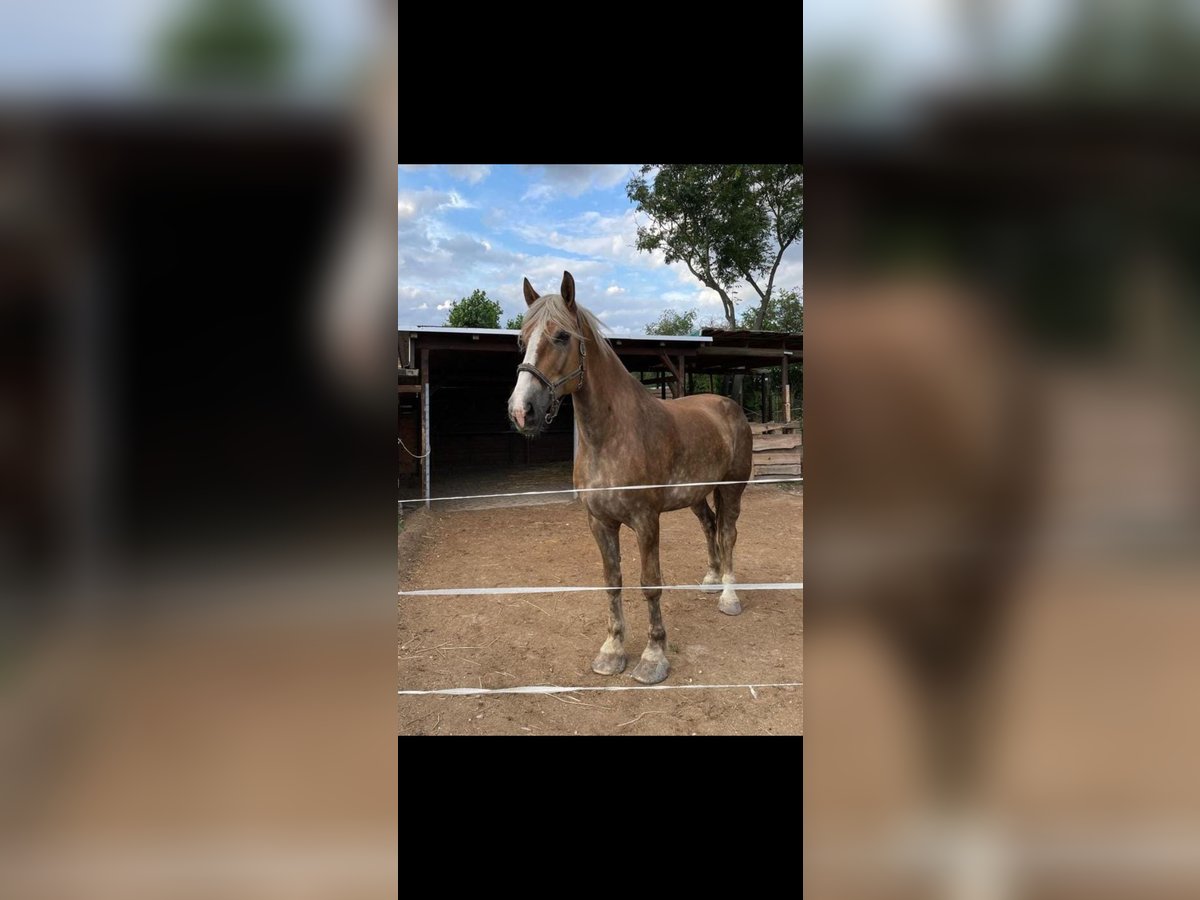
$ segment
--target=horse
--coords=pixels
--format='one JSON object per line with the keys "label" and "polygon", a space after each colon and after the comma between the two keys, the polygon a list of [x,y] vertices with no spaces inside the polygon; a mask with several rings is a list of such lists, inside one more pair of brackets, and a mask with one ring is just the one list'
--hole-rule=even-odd
{"label": "horse", "polygon": [[[742,495],[752,470],[752,432],[741,406],[729,398],[704,393],[665,401],[651,396],[627,370],[601,331],[600,320],[576,302],[574,278],[565,271],[559,293],[540,296],[525,277],[523,287],[527,307],[519,344],[525,353],[508,404],[508,416],[516,431],[533,439],[552,421],[565,397],[571,395],[579,434],[572,481],[577,489],[609,488],[627,485],[686,485],[633,490],[598,490],[580,494],[602,561],[609,602],[607,637],[592,664],[593,672],[608,676],[620,674],[626,666],[619,531],[623,523],[636,533],[641,559],[641,584],[649,612],[649,640],[631,677],[644,684],[657,684],[669,676],[666,637],[660,607],[662,577],[659,556],[660,513],[689,507],[699,520],[708,546],[708,569],[702,584],[722,587],[717,609],[726,615],[738,615],[743,610],[735,590],[734,555]],[[707,498],[715,493],[715,514]]]}
{"label": "horse", "polygon": [[[1037,523],[1045,444],[1041,389],[1010,322],[967,286],[939,279],[894,277],[878,281],[831,281],[817,286],[819,340],[810,356],[804,409],[811,425],[804,466],[816,477],[808,499],[809,525],[805,533],[807,581],[819,585],[820,602],[806,606],[806,643],[810,672],[829,635],[846,626],[881,637],[914,701],[914,720],[923,743],[922,776],[938,805],[964,807],[983,770],[997,687],[996,678]],[[809,703],[808,716],[855,716],[855,707],[837,703],[818,709]],[[837,673],[821,679],[825,698],[838,693]]]}

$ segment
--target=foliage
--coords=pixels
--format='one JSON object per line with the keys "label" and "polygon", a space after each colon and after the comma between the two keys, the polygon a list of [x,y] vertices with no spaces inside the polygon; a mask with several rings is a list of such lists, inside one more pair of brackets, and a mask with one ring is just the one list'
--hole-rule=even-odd
{"label": "foliage", "polygon": [[699,329],[695,323],[699,313],[694,309],[681,313],[676,313],[674,309],[666,309],[655,322],[650,323],[645,326],[647,334],[670,335],[699,335]]}
{"label": "foliage", "polygon": [[741,279],[748,282],[760,298],[756,323],[766,319],[772,300],[775,275],[786,249],[803,234],[803,166],[794,164],[750,165],[671,165],[644,165],[626,186],[626,194],[650,223],[638,227],[637,248],[643,251],[662,251],[667,263],[682,261],[699,281],[720,295],[729,327],[737,327],[734,287]]}
{"label": "foliage", "polygon": [[524,314],[523,312],[515,317],[510,317],[507,321],[505,327],[511,330],[520,330],[523,326]]}
{"label": "foliage", "polygon": [[756,328],[757,310],[748,309],[743,311],[741,322],[741,328],[753,330],[766,330],[797,333],[803,333],[803,295],[799,289],[779,290],[772,306],[760,329]]}
{"label": "foliage", "polygon": [[280,9],[268,0],[194,0],[164,32],[158,54],[158,66],[161,74],[168,80],[178,83],[262,84],[279,81],[287,75],[295,58],[297,39],[292,24]]}
{"label": "foliage", "polygon": [[1129,100],[1137,96],[1162,102],[1166,98],[1190,99],[1197,86],[1196,54],[1200,47],[1200,27],[1192,4],[1182,0],[1166,0],[1162,3],[1128,4],[1105,2],[1081,3],[1035,66],[1034,79],[1039,91],[1057,95]]}
{"label": "foliage", "polygon": [[485,291],[476,289],[468,296],[452,302],[445,325],[451,327],[472,328],[499,328],[499,318],[503,309],[499,303],[488,298]]}

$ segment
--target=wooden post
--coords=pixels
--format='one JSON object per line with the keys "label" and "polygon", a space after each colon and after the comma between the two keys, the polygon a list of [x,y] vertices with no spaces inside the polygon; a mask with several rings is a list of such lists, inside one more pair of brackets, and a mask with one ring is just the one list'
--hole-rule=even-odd
{"label": "wooden post", "polygon": [[773,421],[773,406],[772,383],[771,372],[769,370],[763,373],[764,385],[764,413],[767,417],[767,421]]}
{"label": "wooden post", "polygon": [[[667,371],[661,375],[662,382],[665,386],[669,386],[673,397],[683,397],[686,392],[683,363],[684,356],[678,357],[678,367],[666,353],[660,353],[660,358]],[[666,395],[664,390],[661,396],[665,399]]]}
{"label": "wooden post", "polygon": [[430,392],[429,369],[429,349],[421,348],[422,414],[421,422],[422,432],[422,454],[421,465],[423,489],[426,509],[430,508],[431,487],[430,444]]}
{"label": "wooden post", "polygon": [[783,421],[789,424],[792,420],[792,411],[789,380],[789,363],[790,359],[786,354],[783,358],[782,373],[782,389],[784,410],[783,411]]}
{"label": "wooden post", "polygon": [[687,389],[687,380],[685,364],[685,357],[681,354],[678,359],[679,363],[678,373],[679,389],[679,396],[686,396],[688,392]]}
{"label": "wooden post", "polygon": [[[579,437],[578,422],[574,408],[572,408],[573,434],[573,456],[572,454],[573,468],[577,457],[578,451]],[[578,499],[578,492],[573,490],[573,499]],[[574,406],[574,401],[572,401],[572,407]]]}

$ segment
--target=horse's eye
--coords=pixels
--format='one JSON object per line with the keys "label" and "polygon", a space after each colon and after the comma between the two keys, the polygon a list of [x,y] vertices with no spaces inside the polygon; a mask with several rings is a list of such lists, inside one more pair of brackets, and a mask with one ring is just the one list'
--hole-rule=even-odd
{"label": "horse's eye", "polygon": [[568,332],[564,331],[559,331],[555,337],[554,340],[556,343],[563,344],[567,343],[569,336]]}

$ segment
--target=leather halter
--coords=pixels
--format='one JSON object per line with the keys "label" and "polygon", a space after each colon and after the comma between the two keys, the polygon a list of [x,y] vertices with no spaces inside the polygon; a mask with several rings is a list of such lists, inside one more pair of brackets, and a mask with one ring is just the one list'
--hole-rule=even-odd
{"label": "leather halter", "polygon": [[550,405],[544,420],[546,425],[550,424],[556,416],[561,405],[562,397],[556,395],[556,388],[577,377],[580,381],[575,390],[581,389],[584,382],[584,368],[586,360],[586,344],[584,339],[580,337],[579,342],[580,363],[577,369],[552,382],[533,365],[525,363],[517,365],[517,373],[528,372],[542,382],[549,388],[551,398]]}

